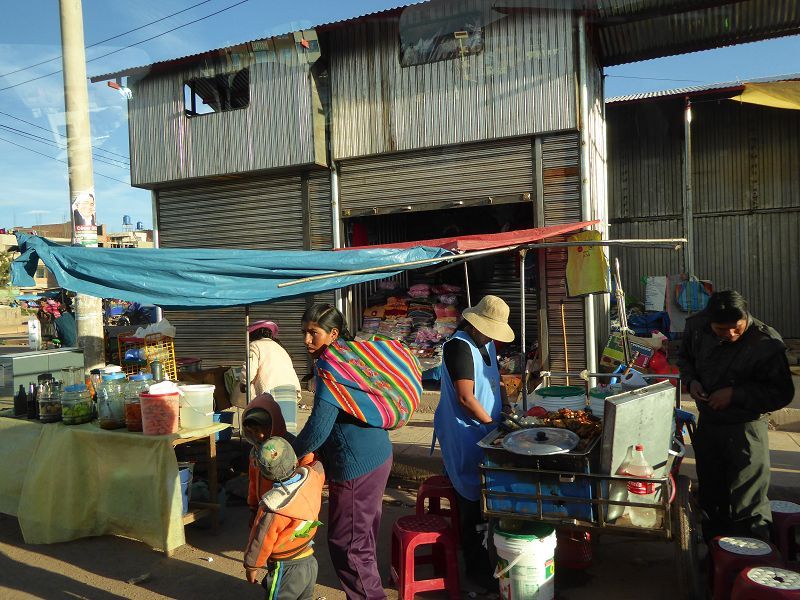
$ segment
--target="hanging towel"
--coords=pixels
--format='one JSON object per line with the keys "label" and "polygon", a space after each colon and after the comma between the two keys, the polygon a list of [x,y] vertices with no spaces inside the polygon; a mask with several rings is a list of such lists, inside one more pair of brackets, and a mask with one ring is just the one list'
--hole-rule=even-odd
{"label": "hanging towel", "polygon": [[317,381],[316,394],[322,400],[330,403],[368,425],[385,429],[396,429],[406,424],[419,404],[422,390],[421,369],[416,359],[405,345],[395,340],[338,342],[329,346],[318,360],[316,366]]}
{"label": "hanging towel", "polygon": [[[603,246],[575,246],[567,248],[568,258],[566,273],[567,285],[569,296],[582,296],[597,293],[605,293],[609,291],[608,284],[608,266]],[[592,241],[598,241],[602,239],[601,232],[592,230],[578,233],[568,238],[569,242]]]}

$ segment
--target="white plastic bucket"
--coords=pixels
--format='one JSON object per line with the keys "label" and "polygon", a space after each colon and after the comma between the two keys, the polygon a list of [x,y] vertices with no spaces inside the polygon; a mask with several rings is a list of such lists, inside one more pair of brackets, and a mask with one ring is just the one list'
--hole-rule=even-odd
{"label": "white plastic bucket", "polygon": [[499,579],[500,597],[504,600],[554,600],[554,558],[557,540],[554,528],[543,524],[535,526],[530,534],[512,533],[497,530],[494,535],[494,542],[499,560],[494,576]]}
{"label": "white plastic bucket", "polygon": [[214,402],[213,394],[216,386],[208,384],[198,384],[196,385],[181,385],[177,387],[183,394],[180,399],[180,426],[184,429],[198,429],[213,426]]}

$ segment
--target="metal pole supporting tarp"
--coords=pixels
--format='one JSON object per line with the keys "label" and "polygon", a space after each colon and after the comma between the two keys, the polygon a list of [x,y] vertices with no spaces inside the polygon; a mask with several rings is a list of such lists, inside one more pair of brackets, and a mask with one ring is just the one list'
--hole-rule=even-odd
{"label": "metal pole supporting tarp", "polygon": [[281,283],[276,286],[279,288],[339,277],[374,273],[378,273],[386,271],[395,271],[412,266],[420,266],[442,262],[461,260],[467,256],[472,257],[482,256],[507,252],[513,250],[519,246],[515,245],[491,249],[472,252],[467,255],[460,255],[444,256],[433,258],[373,267],[355,270],[335,272],[302,278],[288,282]]}
{"label": "metal pole supporting tarp", "polygon": [[[244,306],[245,312],[245,333],[246,349],[245,372],[245,388],[246,406],[249,406],[251,400],[250,377],[250,358],[249,345],[250,309],[249,305]],[[242,427],[241,420],[241,411],[239,407],[237,407],[237,418],[240,438],[241,436]]]}
{"label": "metal pole supporting tarp", "polygon": [[463,261],[465,282],[466,298],[468,307],[472,306],[471,298],[470,283],[469,276],[467,260]]}
{"label": "metal pole supporting tarp", "polygon": [[523,412],[527,414],[527,381],[528,377],[527,360],[526,317],[526,299],[525,288],[526,284],[525,275],[525,261],[527,250],[524,248],[519,250],[520,262],[520,284],[521,340],[521,355],[520,355],[522,371],[522,381],[521,385],[522,395],[522,404]]}
{"label": "metal pole supporting tarp", "polygon": [[677,250],[682,245],[687,243],[687,238],[670,238],[666,239],[654,239],[650,240],[644,239],[601,240],[591,241],[557,242],[547,242],[526,244],[525,247],[530,249],[543,248],[580,247],[599,246],[627,246],[632,247],[655,248],[672,249]]}

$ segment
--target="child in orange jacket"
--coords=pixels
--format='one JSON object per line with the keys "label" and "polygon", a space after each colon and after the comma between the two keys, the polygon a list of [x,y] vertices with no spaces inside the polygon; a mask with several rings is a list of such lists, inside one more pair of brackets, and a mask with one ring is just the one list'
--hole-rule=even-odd
{"label": "child in orange jacket", "polygon": [[299,466],[291,445],[283,438],[271,437],[262,444],[254,454],[262,476],[274,482],[271,489],[262,496],[244,555],[244,565],[248,582],[257,583],[259,569],[267,567],[267,574],[262,582],[269,600],[303,600],[312,599],[318,568],[313,552],[312,539],[320,523],[317,519],[320,511],[324,474],[321,463],[314,461],[308,466]]}
{"label": "child in orange jacket", "polygon": [[[249,460],[249,480],[247,502],[250,509],[249,526],[253,524],[260,500],[265,493],[272,488],[273,482],[262,476],[253,453],[269,438],[277,436],[293,441],[294,436],[287,432],[285,422],[279,406],[269,393],[264,393],[253,399],[242,414],[242,426],[244,437],[253,447]],[[306,466],[314,462],[314,454],[301,457],[300,466]]]}

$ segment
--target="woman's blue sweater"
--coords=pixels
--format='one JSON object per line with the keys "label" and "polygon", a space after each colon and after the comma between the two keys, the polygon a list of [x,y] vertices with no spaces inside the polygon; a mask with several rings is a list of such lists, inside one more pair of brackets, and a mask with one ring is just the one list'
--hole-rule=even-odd
{"label": "woman's blue sweater", "polygon": [[292,444],[297,456],[302,456],[311,452],[319,451],[328,478],[337,482],[348,481],[367,474],[384,463],[392,455],[392,446],[386,430],[367,425],[329,403],[315,399],[312,412],[305,426]]}

